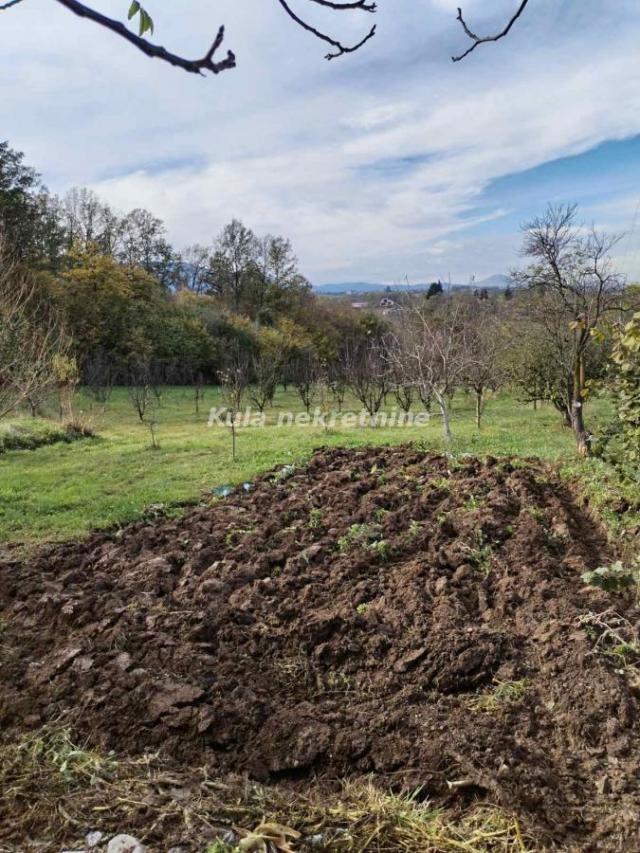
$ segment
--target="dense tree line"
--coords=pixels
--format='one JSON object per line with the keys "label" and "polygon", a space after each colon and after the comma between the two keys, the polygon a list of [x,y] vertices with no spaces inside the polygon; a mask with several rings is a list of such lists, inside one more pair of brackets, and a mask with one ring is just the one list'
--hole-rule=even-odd
{"label": "dense tree line", "polygon": [[637,453],[637,322],[637,301],[610,261],[615,239],[580,226],[574,206],[556,206],[523,227],[523,254],[526,260],[506,291],[446,293],[438,283],[423,293],[394,294],[390,310],[355,310],[345,301],[317,298],[301,273],[291,243],[282,236],[258,235],[234,218],[207,246],[196,244],[179,251],[169,243],[162,220],[140,208],[120,215],[87,189],[73,189],[60,199],[49,194],[38,176],[7,143],[0,144],[0,391],[6,400],[0,413],[26,400],[34,412],[43,389],[56,387],[62,400],[81,381],[102,401],[115,383],[129,386],[141,421],[151,417],[154,389],[166,383],[191,384],[198,407],[205,383],[221,383],[232,410],[245,398],[261,412],[273,403],[278,385],[295,388],[307,413],[316,407],[341,409],[348,389],[372,420],[389,401],[405,413],[419,405],[441,416],[445,440],[451,441],[451,400],[458,391],[473,395],[478,429],[490,394],[508,386],[524,404],[550,403],[574,435],[579,453],[588,455],[594,444],[584,413],[585,404],[604,384],[619,402],[619,429],[628,458]]}
{"label": "dense tree line", "polygon": [[179,251],[169,244],[163,222],[147,210],[137,209],[120,215],[89,189],[73,189],[60,199],[50,194],[35,171],[24,163],[22,155],[3,142],[0,146],[0,229],[4,269],[14,277],[28,275],[41,300],[60,318],[81,380],[103,395],[113,383],[127,383],[143,364],[151,365],[159,381],[183,382],[214,381],[228,368],[229,353],[238,348],[250,367],[252,379],[262,386],[263,406],[272,396],[268,388],[285,376],[297,375],[293,360],[311,352],[325,361],[338,356],[341,334],[348,325],[357,336],[362,318],[336,316],[328,307],[319,305],[300,269],[290,241],[280,236],[259,236],[238,220],[232,220],[208,246],[196,244]]}

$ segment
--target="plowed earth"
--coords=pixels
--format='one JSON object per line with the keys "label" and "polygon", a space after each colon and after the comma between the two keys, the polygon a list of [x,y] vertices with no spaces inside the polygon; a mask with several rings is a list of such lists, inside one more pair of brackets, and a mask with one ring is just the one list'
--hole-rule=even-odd
{"label": "plowed earth", "polygon": [[479,797],[527,816],[549,843],[585,849],[638,850],[640,756],[637,695],[613,657],[594,652],[594,638],[579,618],[612,607],[611,597],[585,586],[579,575],[613,559],[602,531],[548,466],[536,461],[452,460],[406,447],[319,451],[304,470],[272,472],[214,505],[192,509],[182,518],[139,523],[116,533],[96,533],[85,541],[44,550],[22,562],[0,563],[1,668],[0,673],[0,727],[15,734],[62,716],[76,735],[97,746],[128,754],[159,749],[179,763],[283,785],[372,774],[380,784],[396,789],[421,787],[421,795],[440,803],[461,806]]}

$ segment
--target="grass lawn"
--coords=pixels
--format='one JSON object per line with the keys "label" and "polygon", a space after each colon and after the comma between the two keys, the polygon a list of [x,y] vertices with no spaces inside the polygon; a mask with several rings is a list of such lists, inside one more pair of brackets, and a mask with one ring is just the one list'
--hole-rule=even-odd
{"label": "grass lawn", "polygon": [[[207,389],[199,416],[195,412],[193,394],[190,388],[172,388],[164,390],[157,432],[160,449],[151,450],[148,429],[138,421],[125,389],[116,389],[104,408],[81,392],[76,399],[75,410],[92,423],[100,438],[41,447],[36,450],[10,451],[0,455],[0,542],[36,542],[70,539],[93,529],[135,520],[152,504],[171,505],[195,500],[219,486],[238,483],[277,464],[299,463],[321,444],[351,446],[419,441],[426,447],[442,449],[441,422],[435,415],[427,425],[400,428],[335,426],[327,431],[319,426],[277,426],[280,412],[302,410],[296,392],[280,390],[264,428],[246,427],[238,431],[237,461],[232,461],[229,429],[219,426],[207,427],[209,407],[222,405],[217,389]],[[505,394],[488,402],[481,431],[475,428],[472,399],[459,395],[453,406],[454,453],[535,455],[551,459],[574,459],[574,446],[571,432],[562,428],[559,415],[551,406],[542,406],[536,411]],[[588,408],[587,423],[592,428],[609,416],[609,406],[605,400],[594,400]],[[360,412],[360,405],[348,398],[344,409]]]}

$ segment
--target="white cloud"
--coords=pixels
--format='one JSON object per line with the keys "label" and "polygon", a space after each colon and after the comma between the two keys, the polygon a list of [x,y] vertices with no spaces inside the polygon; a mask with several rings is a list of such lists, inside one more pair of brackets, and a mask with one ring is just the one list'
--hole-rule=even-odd
{"label": "white cloud", "polygon": [[[640,62],[635,55],[640,23],[623,28],[602,4],[572,0],[579,24],[548,0],[541,0],[507,41],[484,47],[455,67],[447,57],[465,43],[455,19],[455,5],[447,0],[380,0],[379,36],[361,53],[324,64],[323,46],[295,28],[272,3],[262,0],[218,0],[214,13],[206,0],[185,0],[181,15],[164,5],[154,8],[159,39],[197,56],[220,21],[228,22],[227,40],[240,56],[238,70],[204,81],[139,56],[131,47],[43,0],[30,0],[29,7],[3,14],[0,47],[5,56],[0,83],[4,133],[40,167],[57,190],[71,183],[89,183],[118,207],[146,206],[164,218],[176,243],[207,241],[234,215],[259,231],[281,232],[291,236],[305,272],[316,281],[340,278],[416,279],[451,271],[456,277],[501,271],[513,261],[518,234],[479,237],[472,228],[499,219],[507,212],[496,204],[479,212],[476,208],[490,180],[592,147],[602,141],[640,133]],[[486,19],[478,0],[468,0],[465,9],[484,32],[514,5],[503,0]],[[367,16],[351,15],[340,24],[350,35],[370,23]],[[112,0],[99,5],[121,15],[125,0]],[[625,0],[616,11],[637,20],[631,0]]]}

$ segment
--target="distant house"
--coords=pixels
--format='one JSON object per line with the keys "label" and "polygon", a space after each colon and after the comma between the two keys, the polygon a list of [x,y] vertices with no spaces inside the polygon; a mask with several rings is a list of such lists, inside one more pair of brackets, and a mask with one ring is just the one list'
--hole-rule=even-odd
{"label": "distant house", "polygon": [[397,303],[396,301],[388,297],[385,297],[380,300],[379,309],[383,315],[387,316],[388,315],[397,313],[402,311],[403,309],[402,305]]}
{"label": "distant house", "polygon": [[350,306],[354,309],[360,310],[367,309],[370,305],[366,302],[352,302]]}

